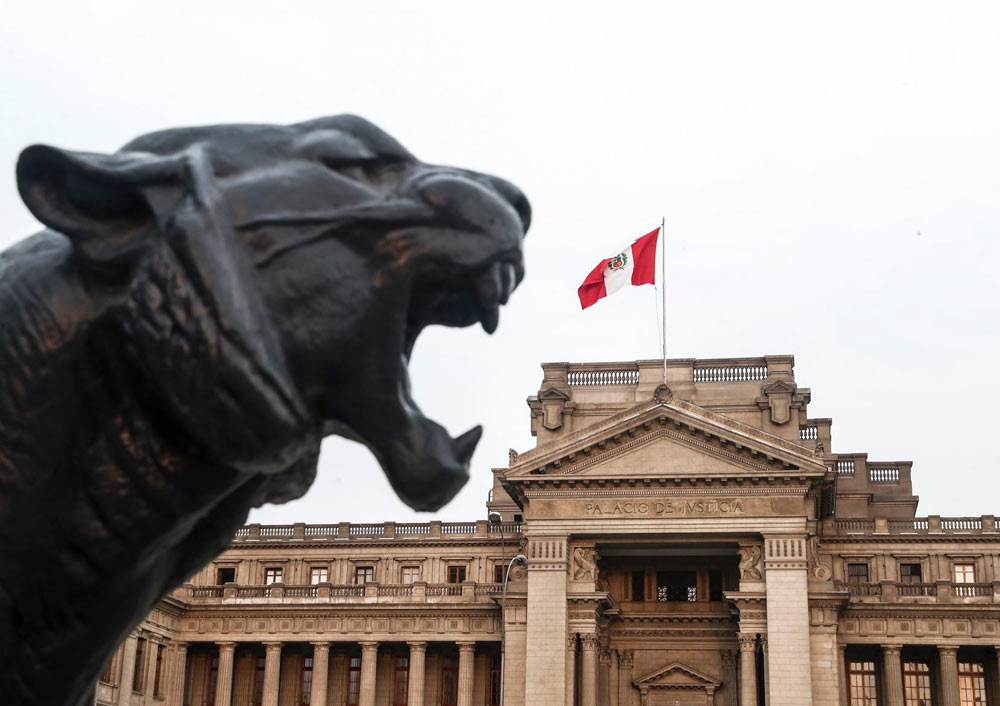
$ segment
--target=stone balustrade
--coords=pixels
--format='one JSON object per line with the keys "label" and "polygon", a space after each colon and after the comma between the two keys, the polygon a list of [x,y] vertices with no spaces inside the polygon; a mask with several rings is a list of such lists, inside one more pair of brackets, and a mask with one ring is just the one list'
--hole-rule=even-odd
{"label": "stone balustrade", "polygon": [[869,582],[850,582],[836,581],[835,586],[838,591],[845,591],[850,595],[852,602],[899,603],[985,603],[1000,604],[1000,581],[977,583],[957,583],[943,580],[934,582],[908,583],[893,581]]}
{"label": "stone balustrade", "polygon": [[837,519],[829,522],[826,527],[834,530],[833,535],[936,535],[1000,535],[995,515],[985,515],[978,517],[962,517],[950,518],[932,515],[924,518],[875,518]]}
{"label": "stone balustrade", "polygon": [[299,586],[276,583],[268,585],[241,585],[230,583],[220,586],[200,586],[185,583],[172,593],[174,598],[192,605],[217,604],[258,604],[262,605],[285,604],[394,604],[475,603],[494,604],[493,597],[502,594],[502,584],[468,582],[437,584],[422,582],[407,584],[381,584],[373,582],[361,585],[341,585],[326,583]]}
{"label": "stone balustrade", "polygon": [[298,523],[291,525],[270,525],[250,524],[239,529],[232,540],[234,544],[254,542],[301,542],[343,540],[398,539],[436,537],[470,537],[499,539],[502,535],[508,538],[521,533],[521,523],[508,523],[492,524],[484,520],[469,522],[449,522],[433,521],[425,523],[360,523],[312,524]]}

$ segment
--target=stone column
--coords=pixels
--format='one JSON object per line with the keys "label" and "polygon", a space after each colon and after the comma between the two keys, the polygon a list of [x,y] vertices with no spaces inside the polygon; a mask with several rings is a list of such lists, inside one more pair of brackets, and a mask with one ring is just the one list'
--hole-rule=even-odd
{"label": "stone column", "polygon": [[218,642],[218,663],[215,700],[214,706],[231,706],[232,699],[233,671],[235,643],[231,642]]}
{"label": "stone column", "polygon": [[942,702],[941,706],[959,706],[959,697],[957,651],[957,647],[938,647],[939,656],[940,676]]}
{"label": "stone column", "polygon": [[576,700],[575,701],[576,651],[576,647],[577,639],[575,633],[567,638],[566,655],[566,706],[575,706]]}
{"label": "stone column", "polygon": [[319,706],[326,706],[328,691],[328,676],[330,659],[329,654],[330,646],[328,642],[313,642],[313,665],[312,688],[310,703]]}
{"label": "stone column", "polygon": [[765,582],[767,613],[767,633],[774,643],[769,650],[773,652],[776,669],[771,672],[768,687],[770,695],[770,706],[812,706],[812,696],[809,607],[808,596],[806,536],[802,535],[769,535],[764,537],[765,555]]}
{"label": "stone column", "polygon": [[281,642],[268,642],[263,643],[266,649],[265,660],[265,669],[262,700],[262,706],[278,706],[280,680]]}
{"label": "stone column", "polygon": [[411,642],[408,643],[410,650],[408,684],[408,697],[407,702],[409,706],[423,706],[424,702],[425,678],[425,661],[427,642]]}
{"label": "stone column", "polygon": [[598,637],[594,634],[582,634],[581,639],[581,665],[580,702],[581,706],[597,706],[598,702],[597,684],[598,676]]}
{"label": "stone column", "polygon": [[359,706],[375,706],[376,673],[378,650],[378,642],[361,642],[362,652],[359,695]]}
{"label": "stone column", "polygon": [[757,706],[756,659],[756,635],[740,633],[738,636],[740,648],[740,706]]}
{"label": "stone column", "polygon": [[846,653],[846,645],[838,644],[837,649],[837,654],[838,662],[837,669],[839,689],[839,698],[840,706],[849,706],[848,676],[847,672]]}
{"label": "stone column", "polygon": [[886,706],[904,706],[903,697],[903,684],[900,655],[901,645],[882,645],[882,656],[883,696]]}
{"label": "stone column", "polygon": [[721,653],[722,676],[723,686],[723,701],[722,706],[738,706],[739,693],[738,682],[738,670],[739,652],[726,650]]}
{"label": "stone column", "polygon": [[634,653],[632,649],[619,650],[619,706],[631,706],[632,701]]}
{"label": "stone column", "polygon": [[475,642],[458,642],[459,652],[458,697],[458,706],[472,706],[474,679],[474,670]]}
{"label": "stone column", "polygon": [[137,636],[130,634],[126,640],[123,653],[122,668],[119,690],[119,701],[123,703],[129,703],[131,700],[131,695],[133,688],[137,647]]}
{"label": "stone column", "polygon": [[528,571],[527,614],[526,627],[525,706],[552,706],[566,703],[566,655],[565,642],[568,629],[567,602],[567,538],[563,536],[529,537],[527,552],[529,562]]}
{"label": "stone column", "polygon": [[186,681],[187,653],[187,643],[183,642],[175,642],[174,647],[173,664],[170,682],[168,686],[167,699],[167,706],[183,706],[184,702]]}
{"label": "stone column", "polygon": [[609,700],[610,706],[619,706],[620,680],[619,654],[617,650],[609,649],[611,659],[609,685]]}

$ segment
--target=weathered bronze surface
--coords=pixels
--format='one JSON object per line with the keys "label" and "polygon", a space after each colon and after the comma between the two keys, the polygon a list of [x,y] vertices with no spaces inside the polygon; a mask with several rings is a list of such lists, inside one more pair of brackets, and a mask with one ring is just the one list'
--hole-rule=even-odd
{"label": "weathered bronze surface", "polygon": [[503,180],[465,170],[422,164],[386,133],[358,117],[338,116],[288,126],[232,125],[167,130],[140,137],[115,154],[90,154],[34,145],[23,152],[17,166],[18,186],[26,205],[47,228],[0,255],[0,704],[85,704],[91,699],[94,680],[117,641],[168,591],[225,548],[251,507],[302,496],[315,476],[320,439],[334,433],[359,440],[374,451],[397,494],[414,509],[437,510],[463,486],[480,428],[454,439],[421,413],[410,397],[406,363],[417,335],[427,324],[496,328],[499,308],[523,277],[521,243],[530,218],[528,202],[517,188]]}

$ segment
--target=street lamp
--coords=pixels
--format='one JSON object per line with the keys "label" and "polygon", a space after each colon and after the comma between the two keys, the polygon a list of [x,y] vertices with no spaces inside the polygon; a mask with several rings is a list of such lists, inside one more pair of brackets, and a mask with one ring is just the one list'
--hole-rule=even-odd
{"label": "street lamp", "polygon": [[528,558],[523,554],[517,554],[511,559],[506,568],[504,576],[502,599],[501,624],[501,651],[500,674],[500,706],[504,704],[505,656],[505,634],[506,612],[506,603],[507,589],[511,568],[515,563],[519,563],[526,567],[528,566]]}

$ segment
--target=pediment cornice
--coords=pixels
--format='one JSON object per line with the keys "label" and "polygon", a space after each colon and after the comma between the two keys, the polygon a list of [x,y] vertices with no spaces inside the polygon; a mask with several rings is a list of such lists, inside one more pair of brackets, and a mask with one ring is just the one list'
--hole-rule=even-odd
{"label": "pediment cornice", "polygon": [[[744,468],[747,476],[786,474],[822,476],[826,471],[825,465],[803,447],[732,419],[679,399],[671,398],[663,401],[647,401],[566,436],[517,456],[506,474],[507,481],[515,481],[521,478],[538,480],[538,476],[571,476],[645,444],[661,439],[667,439],[716,457],[730,465]],[[726,475],[735,475],[740,473],[735,469]]]}
{"label": "pediment cornice", "polygon": [[[721,682],[699,671],[680,662],[675,661],[633,681],[634,685],[640,689],[661,687],[674,689],[681,688],[711,689],[713,691],[721,686]],[[678,674],[685,680],[680,682],[665,680],[673,674]]]}

